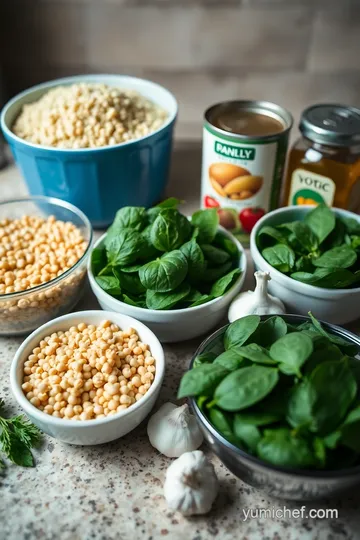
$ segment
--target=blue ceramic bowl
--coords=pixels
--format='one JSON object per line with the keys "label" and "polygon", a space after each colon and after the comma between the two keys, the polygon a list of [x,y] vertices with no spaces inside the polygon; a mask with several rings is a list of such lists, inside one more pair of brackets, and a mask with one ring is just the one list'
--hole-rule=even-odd
{"label": "blue ceramic bowl", "polygon": [[[1,125],[4,135],[10,146],[16,162],[22,172],[31,195],[43,195],[58,198],[69,202],[78,207],[88,216],[94,227],[103,228],[111,223],[117,210],[123,206],[151,206],[160,198],[167,182],[172,145],[173,130],[177,114],[177,103],[173,95],[163,87],[146,80],[126,76],[108,75],[86,75],[59,79],[36,86],[17,95],[4,106],[1,115]],[[51,88],[62,85],[68,85],[81,82],[102,83],[116,87],[135,90],[167,110],[169,115],[164,125],[152,134],[133,141],[106,147],[85,149],[62,149],[32,144],[18,137],[12,132],[11,128],[23,105],[36,101],[43,94]]]}

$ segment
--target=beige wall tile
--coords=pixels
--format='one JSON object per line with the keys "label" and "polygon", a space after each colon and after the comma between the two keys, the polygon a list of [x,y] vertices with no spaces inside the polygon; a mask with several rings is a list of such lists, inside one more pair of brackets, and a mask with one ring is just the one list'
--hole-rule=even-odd
{"label": "beige wall tile", "polygon": [[192,54],[190,40],[195,27],[195,20],[191,15],[191,11],[179,9],[161,9],[157,7],[133,8],[124,8],[111,4],[92,5],[89,14],[88,49],[90,62],[105,67],[118,64],[136,67],[148,66],[154,68],[184,68],[192,64]]}
{"label": "beige wall tile", "polygon": [[311,29],[311,12],[305,8],[279,7],[274,6],[270,9],[265,8],[253,9],[246,8],[236,9],[228,9],[218,8],[203,10],[200,15],[194,38],[194,53],[198,65],[204,66],[233,67],[244,67],[256,70],[260,68],[288,68],[296,69],[304,64],[307,51],[309,37]]}
{"label": "beige wall tile", "polygon": [[318,72],[341,70],[359,70],[360,62],[360,3],[353,2],[352,7],[342,6],[337,9],[331,10],[322,10],[317,14],[314,27],[312,45],[309,51],[308,66],[310,70]]}
{"label": "beige wall tile", "polygon": [[[341,76],[337,74],[287,73],[250,74],[242,76],[233,76],[229,77],[190,73],[170,74],[146,72],[144,75],[170,89],[175,95],[179,103],[178,137],[195,139],[201,136],[201,128],[204,112],[207,107],[219,101],[234,99],[263,99],[275,102],[285,107],[293,114],[296,126],[302,110],[306,107],[317,102],[339,102],[360,107],[360,73],[356,75],[349,74]],[[292,133],[296,135],[296,127]]]}
{"label": "beige wall tile", "polygon": [[161,69],[191,69],[213,67],[248,67],[253,69],[278,67],[294,69],[304,65],[311,26],[310,11],[306,9],[290,8],[256,9],[223,7],[219,8],[190,7],[162,9],[158,7],[125,8],[113,4],[103,3],[98,5],[92,5],[89,11],[88,50],[90,63],[100,64],[105,67],[120,63],[124,65]]}

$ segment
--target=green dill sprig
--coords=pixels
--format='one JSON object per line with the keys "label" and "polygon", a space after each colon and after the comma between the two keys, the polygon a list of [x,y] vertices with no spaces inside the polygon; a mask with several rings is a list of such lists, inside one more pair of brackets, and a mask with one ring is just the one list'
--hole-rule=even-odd
{"label": "green dill sprig", "polygon": [[[34,459],[30,449],[35,447],[40,443],[41,437],[41,432],[26,418],[22,415],[15,416],[11,418],[5,418],[0,415],[0,450],[9,460],[18,465],[26,467],[31,467],[35,465]],[[0,469],[5,469],[5,463],[0,457]],[[0,398],[0,414],[4,406],[4,401]]]}

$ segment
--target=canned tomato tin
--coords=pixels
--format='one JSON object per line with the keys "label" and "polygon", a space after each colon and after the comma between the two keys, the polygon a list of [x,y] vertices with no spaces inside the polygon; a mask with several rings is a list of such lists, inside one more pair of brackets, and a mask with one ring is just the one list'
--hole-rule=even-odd
{"label": "canned tomato tin", "polygon": [[201,202],[202,207],[209,208],[214,207],[219,208],[220,223],[226,228],[231,230],[242,242],[247,243],[252,228],[258,219],[267,212],[277,207],[279,199],[289,134],[293,121],[291,114],[281,106],[265,101],[231,101],[214,105],[206,110],[203,135],[203,148]]}

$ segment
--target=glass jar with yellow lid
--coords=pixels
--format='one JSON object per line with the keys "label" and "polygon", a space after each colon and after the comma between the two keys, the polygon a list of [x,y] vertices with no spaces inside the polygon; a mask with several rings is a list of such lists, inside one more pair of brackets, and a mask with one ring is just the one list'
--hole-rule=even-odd
{"label": "glass jar with yellow lid", "polygon": [[302,136],[294,145],[290,151],[283,193],[283,205],[319,204],[323,202],[328,205],[360,212],[360,109],[336,104],[319,104],[307,108],[302,114],[299,126]]}

